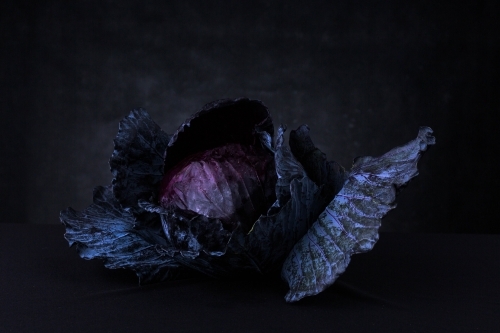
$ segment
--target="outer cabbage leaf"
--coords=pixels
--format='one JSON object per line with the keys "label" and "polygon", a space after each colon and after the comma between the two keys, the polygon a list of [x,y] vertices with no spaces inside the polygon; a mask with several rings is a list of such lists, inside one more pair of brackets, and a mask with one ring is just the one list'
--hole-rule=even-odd
{"label": "outer cabbage leaf", "polygon": [[[163,225],[163,234],[157,235],[154,229],[145,228],[150,234],[162,238],[158,239],[149,238],[151,242],[159,242],[166,241],[171,251],[172,257],[175,253],[179,253],[184,257],[195,259],[199,254],[202,251],[210,255],[219,256],[224,254],[232,234],[231,232],[223,228],[223,224],[219,219],[211,218],[191,212],[185,211],[178,209],[168,209],[142,200],[138,203],[142,208],[149,212],[159,214]],[[141,235],[147,237],[146,231],[142,231]]]}
{"label": "outer cabbage leaf", "polygon": [[[289,147],[283,144],[285,128],[279,127],[275,148],[276,172],[278,176],[276,187],[277,200],[266,216],[261,216],[257,221],[245,239],[245,249],[254,262],[258,263],[259,269],[263,272],[279,269],[280,265],[298,240],[302,237],[331,199],[322,195],[321,190],[324,185],[318,185],[309,178],[303,167],[291,152]],[[314,145],[309,141],[311,149],[315,149]]]}
{"label": "outer cabbage leaf", "polygon": [[405,184],[418,174],[417,163],[422,152],[435,142],[431,129],[423,126],[418,133],[418,137],[405,145],[394,149],[378,158],[368,157],[358,158],[355,162],[343,187],[301,240],[296,244],[283,265],[282,276],[289,284],[290,290],[284,298],[289,302],[298,301],[304,297],[317,294],[333,284],[339,275],[344,272],[350,261],[351,255],[371,250],[378,239],[378,231],[382,218],[387,212],[395,207],[396,189]]}
{"label": "outer cabbage leaf", "polygon": [[109,185],[108,187],[96,187],[94,191],[94,203],[82,212],[78,212],[70,208],[61,212],[61,221],[66,227],[65,237],[71,246],[75,246],[80,256],[85,259],[103,259],[106,268],[126,268],[134,270],[139,277],[141,283],[165,280],[175,278],[184,270],[173,258],[164,240],[160,242],[156,240],[152,242],[147,241],[134,227],[135,219],[131,213],[123,209],[115,198]]}
{"label": "outer cabbage leaf", "polygon": [[131,210],[134,215],[143,214],[139,221],[146,222],[151,218],[150,214],[144,217],[144,212],[138,204],[138,200],[155,200],[158,186],[163,177],[164,161],[166,148],[170,138],[151,118],[144,109],[132,110],[130,115],[122,120],[119,125],[119,131],[114,141],[115,147],[109,162],[114,178],[112,182],[114,195],[123,207]]}
{"label": "outer cabbage leaf", "polygon": [[305,235],[308,229],[322,210],[320,189],[307,177],[293,179],[289,185],[291,194],[289,199],[279,210],[279,212],[274,215],[261,216],[245,239],[245,248],[247,252],[258,265],[260,271],[264,273],[273,270],[279,269],[282,262],[298,240]]}

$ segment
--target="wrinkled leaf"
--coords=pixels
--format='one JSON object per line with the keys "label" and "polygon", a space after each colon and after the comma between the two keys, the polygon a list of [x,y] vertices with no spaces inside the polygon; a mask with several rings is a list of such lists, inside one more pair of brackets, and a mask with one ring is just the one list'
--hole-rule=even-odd
{"label": "wrinkled leaf", "polygon": [[[112,182],[114,195],[123,207],[131,210],[135,215],[145,213],[138,205],[138,200],[145,200],[156,199],[158,185],[163,177],[165,150],[170,139],[152,119],[146,111],[140,109],[131,111],[129,116],[120,121],[118,133],[114,141],[115,147],[109,162],[114,178]],[[152,216],[144,216],[139,220],[146,222]]]}
{"label": "wrinkled leaf", "polygon": [[231,232],[223,228],[222,222],[218,219],[188,212],[172,208],[168,209],[145,201],[140,201],[139,205],[148,212],[159,214],[161,218],[163,228],[161,235],[154,232],[152,228],[142,228],[141,234],[144,238],[148,238],[150,242],[154,242],[159,243],[166,242],[171,250],[170,256],[179,253],[184,257],[193,259],[197,257],[201,251],[210,255],[219,256],[224,254],[231,236]]}
{"label": "wrinkled leaf", "polygon": [[61,221],[66,227],[65,237],[71,246],[75,246],[80,256],[85,259],[102,259],[107,268],[126,268],[134,270],[142,283],[157,281],[174,278],[184,270],[168,253],[167,248],[158,243],[152,243],[147,241],[134,230],[134,216],[129,212],[123,209],[115,198],[110,187],[107,187],[96,187],[94,191],[94,203],[82,212],[78,212],[70,208],[61,212]]}
{"label": "wrinkled leaf", "polygon": [[371,250],[378,239],[378,230],[382,217],[391,209],[395,207],[396,188],[402,186],[418,174],[417,163],[422,152],[435,142],[431,128],[422,127],[416,139],[403,146],[394,149],[379,158],[367,157],[357,159],[343,187],[301,240],[296,244],[283,265],[282,278],[288,282],[290,289],[285,298],[289,302],[297,301],[304,297],[317,294],[332,284],[340,274],[344,272],[350,260],[351,255]]}
{"label": "wrinkled leaf", "polygon": [[[298,240],[304,236],[311,225],[333,197],[325,194],[324,187],[329,185],[332,192],[336,185],[323,183],[330,179],[338,180],[344,177],[343,169],[331,167],[334,162],[328,162],[324,154],[315,147],[307,132],[301,132],[301,136],[294,141],[295,147],[304,152],[301,156],[302,161],[310,165],[318,165],[323,167],[324,172],[320,175],[313,167],[307,172],[283,142],[285,127],[279,127],[277,136],[275,152],[276,168],[278,179],[276,186],[277,201],[266,216],[261,216],[246,238],[245,248],[263,272],[279,269],[282,262]],[[312,173],[318,181],[316,184],[309,178]]]}
{"label": "wrinkled leaf", "polygon": [[161,215],[164,230],[167,237],[175,248],[180,251],[182,256],[194,259],[198,256],[201,250],[210,255],[219,256],[224,254],[231,236],[232,232],[224,229],[222,222],[218,219],[214,218],[210,218],[203,215],[195,214],[186,217],[186,213],[178,210],[169,212]]}
{"label": "wrinkled leaf", "polygon": [[256,263],[257,261],[260,271],[265,272],[279,268],[279,266],[298,240],[305,234],[318,215],[324,207],[321,203],[323,199],[320,194],[320,190],[307,176],[300,179],[296,178],[292,180],[289,186],[291,194],[290,198],[279,211],[276,215],[266,216],[261,216],[255,224],[252,231],[247,235],[246,240],[245,247]]}

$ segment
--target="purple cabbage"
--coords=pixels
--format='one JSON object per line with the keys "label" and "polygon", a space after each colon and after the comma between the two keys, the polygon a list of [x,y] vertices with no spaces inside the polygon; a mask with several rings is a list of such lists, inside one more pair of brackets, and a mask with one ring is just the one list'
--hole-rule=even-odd
{"label": "purple cabbage", "polygon": [[434,142],[430,129],[422,127],[417,139],[378,158],[359,158],[349,173],[326,157],[311,141],[308,127],[303,125],[290,133],[290,147],[284,144],[285,127],[280,127],[275,138],[273,124],[268,110],[260,101],[241,99],[211,102],[180,126],[171,137],[163,132],[143,109],[134,110],[120,124],[110,165],[114,177],[111,186],[94,189],[94,203],[80,213],[70,208],[61,211],[61,221],[66,227],[65,237],[84,259],[102,259],[107,268],[126,268],[135,270],[142,284],[184,277],[197,271],[216,278],[244,274],[280,274],[291,288],[285,300],[294,301],[318,293],[333,283],[338,275],[344,271],[351,255],[371,249],[377,240],[381,217],[394,206],[395,188],[402,186],[417,174],[416,164],[421,153]]}

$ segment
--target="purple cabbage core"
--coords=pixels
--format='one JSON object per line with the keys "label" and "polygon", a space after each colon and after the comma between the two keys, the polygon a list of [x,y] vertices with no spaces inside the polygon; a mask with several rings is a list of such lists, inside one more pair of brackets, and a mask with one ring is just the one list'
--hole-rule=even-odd
{"label": "purple cabbage core", "polygon": [[260,147],[231,143],[190,155],[175,166],[166,172],[160,187],[159,202],[164,208],[175,207],[212,218],[218,218],[226,225],[234,227],[240,223],[245,231],[249,230],[260,215],[265,213],[274,200],[274,186],[275,182],[274,169],[274,159],[272,154]]}

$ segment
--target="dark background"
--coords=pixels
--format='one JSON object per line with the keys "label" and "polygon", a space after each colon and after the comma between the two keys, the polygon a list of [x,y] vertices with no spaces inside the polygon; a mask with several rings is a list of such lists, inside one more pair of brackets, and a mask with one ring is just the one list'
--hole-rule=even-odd
{"label": "dark background", "polygon": [[167,133],[172,133],[183,120],[212,100],[244,96],[263,101],[270,109],[276,124],[285,123],[291,129],[307,122],[315,142],[329,157],[350,168],[352,158],[361,155],[379,155],[414,138],[422,124],[433,128],[438,142],[420,160],[420,175],[400,194],[398,207],[384,219],[382,231],[500,233],[500,224],[495,216],[498,205],[498,168],[494,157],[499,155],[496,115],[499,109],[499,6],[497,1],[444,2],[428,1],[261,1],[257,2],[173,1],[62,1],[3,1],[0,5],[1,31],[1,79],[0,222],[37,223],[59,223],[58,212],[68,206],[81,210],[90,204],[93,186],[111,183],[108,163],[119,121],[133,108],[144,107]]}

